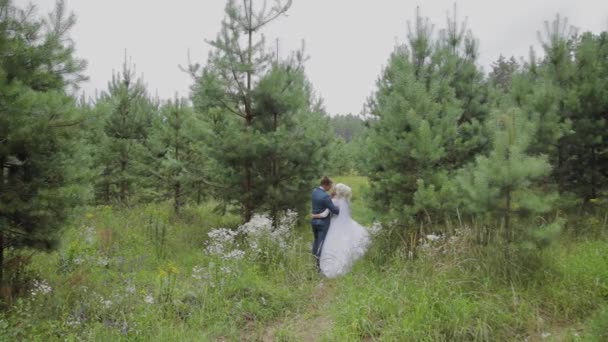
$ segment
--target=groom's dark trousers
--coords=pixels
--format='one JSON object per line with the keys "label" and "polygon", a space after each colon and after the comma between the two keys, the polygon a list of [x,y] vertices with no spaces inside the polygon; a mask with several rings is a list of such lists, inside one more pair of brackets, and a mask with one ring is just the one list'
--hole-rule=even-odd
{"label": "groom's dark trousers", "polygon": [[[324,218],[312,219],[311,223],[314,239],[312,247],[312,253],[316,259],[316,263],[318,270],[320,265],[320,258],[322,247],[330,225],[331,219],[330,215]],[[314,189],[312,193],[312,213],[317,214],[321,213],[327,209],[329,209],[332,214],[339,215],[339,209],[333,203],[330,197],[325,190],[319,187]]]}

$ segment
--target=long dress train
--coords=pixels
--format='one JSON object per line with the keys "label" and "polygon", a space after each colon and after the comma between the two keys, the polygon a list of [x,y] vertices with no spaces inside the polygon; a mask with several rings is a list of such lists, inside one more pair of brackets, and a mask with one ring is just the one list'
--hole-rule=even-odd
{"label": "long dress train", "polygon": [[349,272],[352,267],[353,263],[364,255],[371,241],[369,233],[365,228],[351,218],[350,204],[347,200],[339,199],[336,202],[340,209],[340,215],[332,217],[330,227],[322,247],[320,262],[321,273],[329,278],[334,278]]}

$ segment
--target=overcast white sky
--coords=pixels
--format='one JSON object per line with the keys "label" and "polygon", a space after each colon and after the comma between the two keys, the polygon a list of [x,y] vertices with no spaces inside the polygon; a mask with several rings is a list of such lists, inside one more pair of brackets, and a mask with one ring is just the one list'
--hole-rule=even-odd
{"label": "overcast white sky", "polygon": [[[453,0],[296,0],[287,15],[268,27],[266,34],[269,44],[280,38],[280,52],[286,55],[290,50],[298,48],[302,40],[306,41],[307,51],[311,58],[307,64],[307,74],[324,100],[329,113],[359,113],[366,99],[374,89],[376,80],[396,43],[404,41],[407,33],[407,21],[414,18],[416,5],[420,6],[423,16],[428,16],[438,29],[445,26],[446,11],[452,10]],[[226,0],[67,0],[68,8],[77,14],[78,22],[71,35],[76,43],[78,55],[88,60],[90,81],[82,86],[86,93],[92,95],[96,89],[105,89],[113,71],[121,68],[125,49],[136,65],[138,73],[142,74],[152,94],[157,93],[163,99],[176,95],[188,96],[192,79],[178,69],[178,65],[186,65],[188,49],[194,61],[204,62],[210,47],[205,41],[214,38],[219,30]],[[486,69],[501,54],[508,56],[527,56],[530,45],[538,45],[536,32],[542,29],[544,20],[551,19],[558,13],[567,16],[571,24],[583,31],[597,32],[608,29],[608,0],[461,0],[457,1],[459,16],[468,18],[468,26],[480,41],[480,64]],[[14,0],[19,5],[34,3],[42,13],[52,9],[55,0]]]}

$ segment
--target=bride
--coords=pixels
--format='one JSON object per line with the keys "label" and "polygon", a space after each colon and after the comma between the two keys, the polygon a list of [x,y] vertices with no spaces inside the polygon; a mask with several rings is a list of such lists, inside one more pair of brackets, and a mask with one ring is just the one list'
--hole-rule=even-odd
{"label": "bride", "polygon": [[[370,242],[370,236],[367,230],[351,218],[350,202],[352,195],[351,188],[344,184],[339,183],[334,187],[335,195],[333,199],[334,204],[339,207],[340,211],[339,215],[332,217],[329,230],[322,246],[320,260],[320,267],[322,274],[329,278],[334,278],[349,272],[354,262],[365,254]],[[329,210],[323,212],[312,217],[318,218],[327,217]]]}

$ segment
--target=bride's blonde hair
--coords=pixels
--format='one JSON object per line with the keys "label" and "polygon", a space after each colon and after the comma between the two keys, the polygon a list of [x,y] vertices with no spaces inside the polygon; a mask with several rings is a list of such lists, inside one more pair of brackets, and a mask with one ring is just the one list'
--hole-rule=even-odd
{"label": "bride's blonde hair", "polygon": [[350,201],[352,197],[352,191],[350,187],[342,183],[338,183],[337,185],[336,183],[334,190],[337,198],[340,199],[344,199],[350,202]]}

